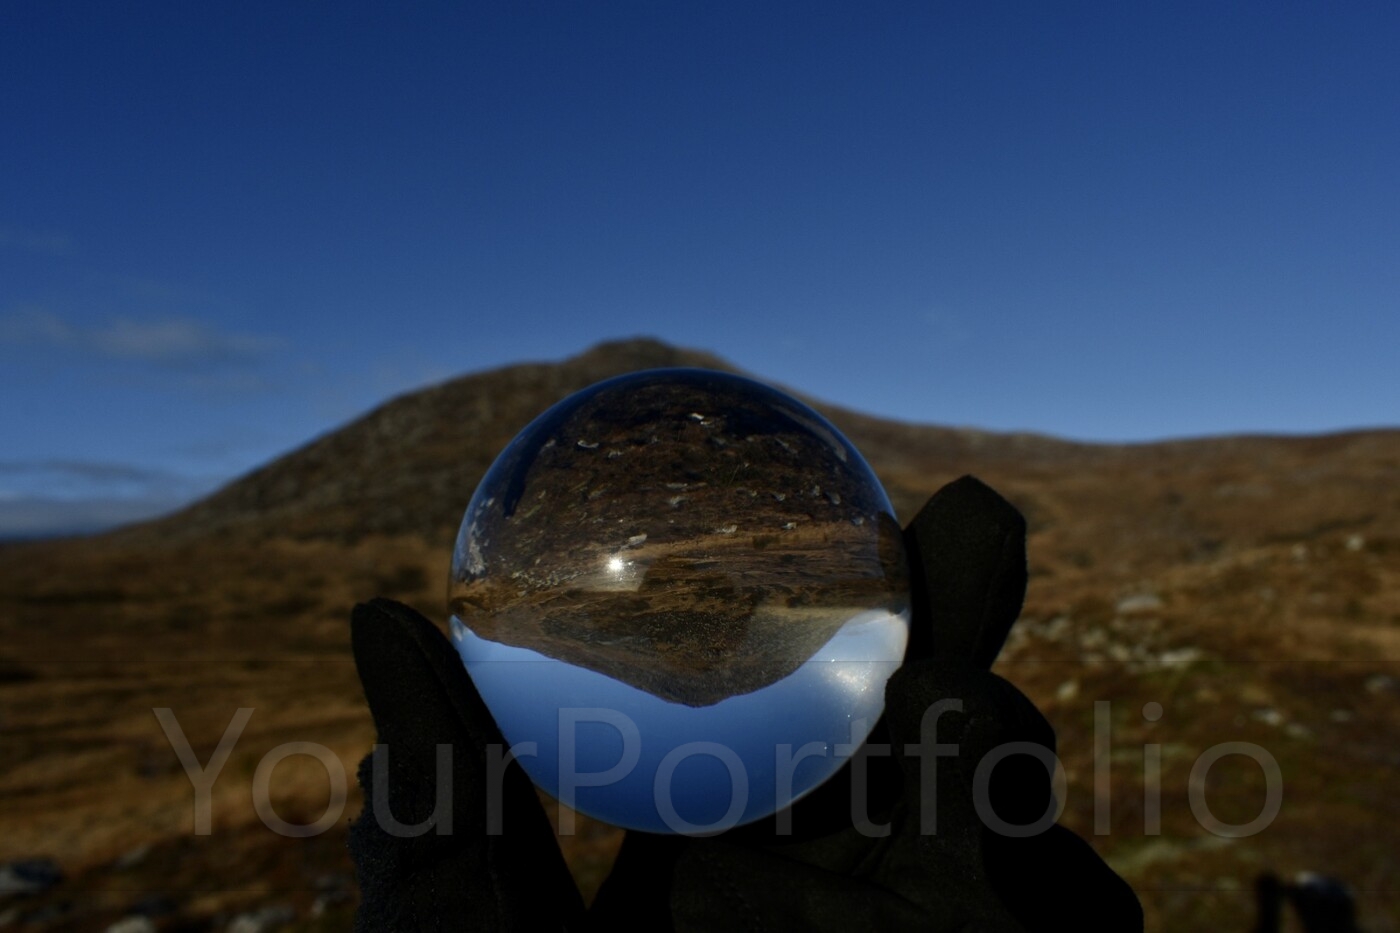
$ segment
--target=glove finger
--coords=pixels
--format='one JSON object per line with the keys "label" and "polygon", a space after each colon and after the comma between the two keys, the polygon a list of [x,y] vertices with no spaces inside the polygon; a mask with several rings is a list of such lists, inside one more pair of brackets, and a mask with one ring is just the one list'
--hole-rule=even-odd
{"label": "glove finger", "polygon": [[[1091,914],[1093,928],[1128,932],[1144,930],[1144,918],[1141,904],[1130,886],[1100,858],[1086,841],[1058,824],[1040,835],[1019,838],[990,834],[984,839],[984,862],[993,887],[1007,911],[1031,931],[1084,928]],[[1092,892],[1092,903],[1085,902],[1087,892]]]}
{"label": "glove finger", "polygon": [[887,683],[885,719],[904,781],[903,797],[921,833],[949,836],[967,850],[977,847],[985,824],[1025,826],[1044,821],[1053,810],[1052,773],[1056,744],[1053,728],[1029,699],[1001,676],[963,666],[925,660],[906,663]]}
{"label": "glove finger", "polygon": [[985,669],[993,663],[1021,609],[1027,585],[1025,520],[1018,510],[992,489],[969,475],[941,488],[910,523],[903,534],[910,566],[912,621],[908,658],[937,657],[948,662],[961,661]]}
{"label": "glove finger", "polygon": [[439,929],[477,923],[500,930],[573,925],[582,913],[582,905],[530,780],[517,765],[492,769],[504,747],[500,734],[450,643],[432,623],[407,606],[381,599],[357,606],[352,617],[352,641],[356,663],[378,734],[378,747],[360,766],[366,802],[364,815],[351,827],[351,848],[363,890],[357,929]]}
{"label": "glove finger", "polygon": [[590,930],[609,931],[627,929],[642,929],[654,933],[667,933],[672,930],[670,899],[676,862],[692,840],[683,836],[666,836],[630,830],[625,836],[609,875],[602,885],[588,911],[588,925]]}
{"label": "glove finger", "polygon": [[[959,888],[985,890],[1027,930],[1081,928],[1085,921],[1084,892],[1093,892],[1094,928],[1130,931],[1143,929],[1142,909],[1134,892],[1080,837],[1056,824],[1051,769],[1056,766],[1054,732],[1039,710],[1016,688],[995,674],[916,661],[895,674],[887,688],[887,720],[905,776],[905,799],[921,831],[932,831],[939,838],[921,851],[924,870],[951,880],[967,874],[969,866],[981,866],[975,877],[963,877]],[[926,768],[938,769],[932,781]]]}
{"label": "glove finger", "polygon": [[677,863],[671,898],[672,913],[676,931],[749,930],[779,931],[920,930],[959,929],[931,924],[932,915],[917,905],[872,882],[848,874],[826,871],[767,852],[711,839],[686,848]]}

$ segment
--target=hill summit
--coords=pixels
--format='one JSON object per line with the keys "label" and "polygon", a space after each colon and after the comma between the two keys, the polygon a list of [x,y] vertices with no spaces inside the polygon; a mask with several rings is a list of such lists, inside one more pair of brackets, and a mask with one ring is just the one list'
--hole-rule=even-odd
{"label": "hill summit", "polygon": [[[1056,548],[1056,558],[1084,561],[1115,540],[1125,561],[1161,564],[1213,554],[1231,545],[1308,539],[1321,527],[1358,530],[1393,525],[1400,508],[1392,490],[1400,452],[1400,431],[1373,431],[1309,437],[1227,437],[1128,445],[1085,444],[1039,436],[909,424],[872,417],[804,397],[843,431],[874,467],[904,521],[941,485],[965,473],[975,473],[1013,501],[1028,516],[1033,534]],[[283,539],[352,542],[375,536],[414,536],[439,544],[451,541],[471,494],[495,457],[530,420],[572,392],[626,372],[665,367],[700,367],[738,373],[739,369],[710,353],[674,347],[650,338],[604,343],[563,362],[518,364],[462,377],[393,398],[349,423],[265,465],[171,516],[116,533],[131,541],[176,543],[215,536],[243,541]]]}

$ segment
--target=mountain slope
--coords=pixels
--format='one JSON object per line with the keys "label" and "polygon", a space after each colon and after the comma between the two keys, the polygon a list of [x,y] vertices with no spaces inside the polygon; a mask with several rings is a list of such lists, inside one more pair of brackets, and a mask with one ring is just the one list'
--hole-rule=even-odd
{"label": "mountain slope", "polygon": [[[910,425],[866,416],[808,399],[846,433],[876,469],[904,521],[941,485],[967,472],[989,481],[1027,514],[1034,533],[1054,533],[1055,559],[1082,563],[1111,542],[1124,555],[1156,565],[1217,555],[1224,548],[1309,538],[1320,529],[1400,537],[1400,431],[1371,431],[1313,437],[1226,437],[1132,445],[1079,444],[1041,436]],[[450,540],[477,483],[496,455],[524,425],[559,399],[605,378],[642,369],[677,366],[735,369],[715,356],[647,340],[603,344],[559,364],[524,364],[471,375],[393,399],[345,426],[291,452],[168,518],[117,533],[120,538],[150,543],[216,536],[258,540],[286,537],[351,542],[375,535],[416,535],[441,544]]]}

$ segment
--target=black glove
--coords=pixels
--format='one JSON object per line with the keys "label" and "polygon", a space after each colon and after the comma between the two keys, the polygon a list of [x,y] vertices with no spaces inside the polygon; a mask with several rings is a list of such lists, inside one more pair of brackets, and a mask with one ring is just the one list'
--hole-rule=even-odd
{"label": "black glove", "polygon": [[[367,811],[352,827],[350,844],[363,892],[357,930],[612,928],[637,923],[648,929],[826,929],[1033,930],[1045,928],[1142,929],[1142,911],[1131,889],[1077,836],[1049,823],[1054,805],[1048,768],[1031,754],[1010,754],[977,781],[979,761],[1005,743],[1028,743],[1053,753],[1054,731],[1024,695],[988,670],[1019,611],[1026,583],[1024,520],[1015,509],[978,481],[967,476],[937,493],[905,531],[913,586],[911,641],[906,663],[886,685],[886,713],[852,763],[786,812],[706,839],[628,832],[612,872],[586,914],[528,777],[513,763],[505,769],[501,801],[505,833],[487,833],[487,749],[505,744],[455,652],[437,628],[407,607],[382,599],[356,608],[352,622],[355,658],[379,734],[380,748],[360,766]],[[437,797],[450,800],[451,834],[398,834],[385,830],[384,809],[402,824],[419,824],[441,808]],[[439,788],[435,772],[438,743],[454,746],[450,786]],[[388,747],[387,782],[376,780],[374,760]],[[926,712],[933,725],[920,743]]]}

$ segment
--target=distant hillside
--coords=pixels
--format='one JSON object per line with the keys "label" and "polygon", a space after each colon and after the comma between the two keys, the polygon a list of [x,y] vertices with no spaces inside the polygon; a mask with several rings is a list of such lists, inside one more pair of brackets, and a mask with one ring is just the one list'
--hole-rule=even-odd
{"label": "distant hillside", "polygon": [[[1081,444],[1046,437],[905,424],[863,415],[807,399],[843,430],[872,463],[905,520],[942,484],[967,472],[982,476],[1027,513],[1034,533],[1052,533],[1057,557],[1082,564],[1112,541],[1121,559],[1157,563],[1213,556],[1225,547],[1311,538],[1321,527],[1400,538],[1400,431],[1359,432],[1317,437],[1226,437],[1134,445]],[[419,535],[437,543],[451,540],[472,491],[496,455],[524,425],[562,397],[605,378],[642,369],[683,365],[738,371],[714,355],[647,340],[606,343],[558,364],[523,364],[466,376],[393,399],[341,428],[285,455],[172,516],[117,533],[125,539],[178,542],[214,535],[256,540],[287,537],[352,542],[373,535]]]}

